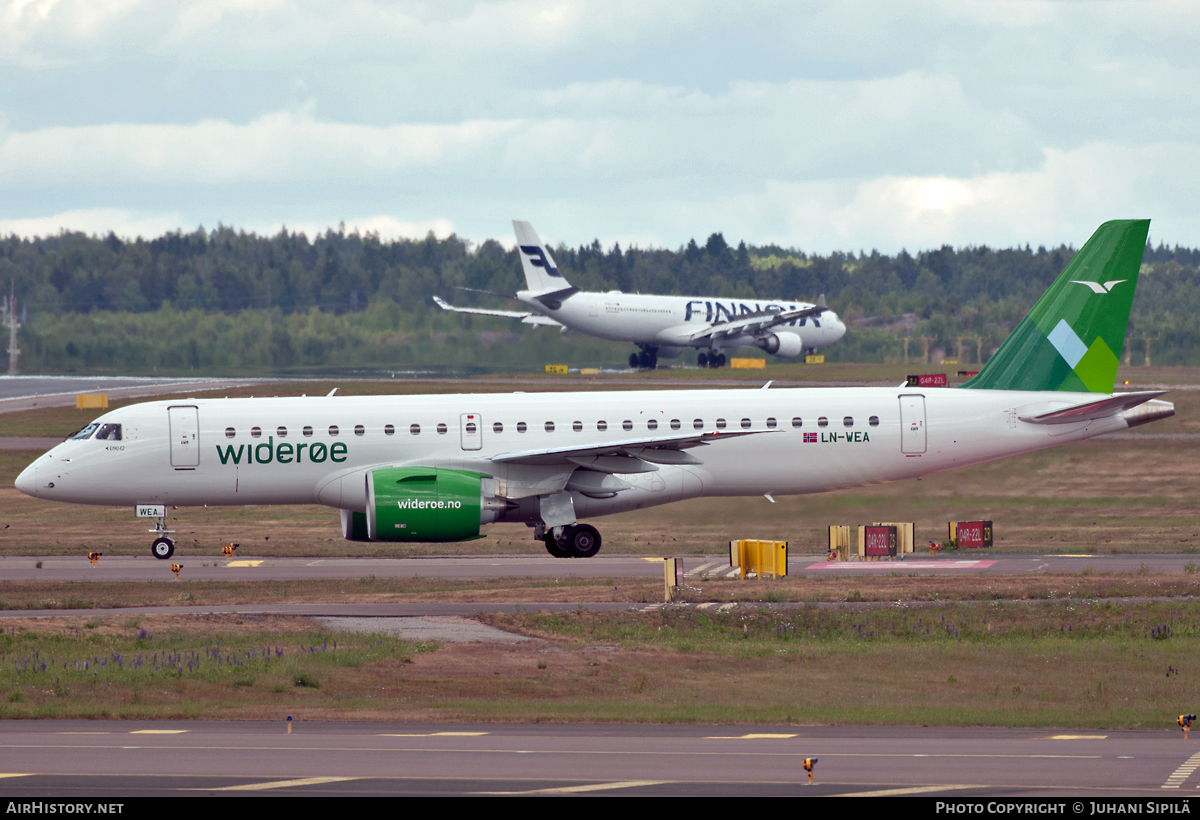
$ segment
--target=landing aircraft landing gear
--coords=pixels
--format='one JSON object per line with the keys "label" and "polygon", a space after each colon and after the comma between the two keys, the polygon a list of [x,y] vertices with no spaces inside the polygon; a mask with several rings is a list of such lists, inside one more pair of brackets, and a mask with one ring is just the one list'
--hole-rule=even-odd
{"label": "landing aircraft landing gear", "polygon": [[591,558],[600,551],[602,540],[597,528],[584,524],[577,524],[569,527],[556,527],[546,533],[543,540],[550,555],[557,558]]}
{"label": "landing aircraft landing gear", "polygon": [[630,355],[629,364],[631,369],[657,369],[657,357],[658,349],[654,347],[643,346],[640,353],[634,353]]}
{"label": "landing aircraft landing gear", "polygon": [[703,367],[718,368],[725,365],[727,361],[725,354],[715,351],[701,352],[697,356],[698,366]]}

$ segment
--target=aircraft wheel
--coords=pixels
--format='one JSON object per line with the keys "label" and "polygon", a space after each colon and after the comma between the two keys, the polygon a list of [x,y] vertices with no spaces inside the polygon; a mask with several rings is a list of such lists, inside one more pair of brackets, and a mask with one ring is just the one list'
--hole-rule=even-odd
{"label": "aircraft wheel", "polygon": [[701,352],[698,354],[697,361],[699,366],[704,367],[708,366],[709,357],[705,352]]}
{"label": "aircraft wheel", "polygon": [[583,558],[589,558],[595,556],[601,549],[601,537],[597,529],[589,525],[578,524],[570,529],[567,534],[566,541],[572,557]]}
{"label": "aircraft wheel", "polygon": [[160,537],[153,542],[151,548],[152,553],[155,558],[162,560],[168,559],[172,557],[174,550],[174,543],[170,538],[164,537]]}
{"label": "aircraft wheel", "polygon": [[632,369],[639,369],[639,361],[640,361],[638,353],[632,353],[629,358],[629,367]]}
{"label": "aircraft wheel", "polygon": [[717,362],[716,366],[719,367],[725,366],[727,362],[727,359],[725,354],[722,353],[717,355]]}
{"label": "aircraft wheel", "polygon": [[570,557],[570,553],[564,547],[560,547],[556,539],[551,535],[547,535],[543,540],[548,553],[555,558],[565,558]]}

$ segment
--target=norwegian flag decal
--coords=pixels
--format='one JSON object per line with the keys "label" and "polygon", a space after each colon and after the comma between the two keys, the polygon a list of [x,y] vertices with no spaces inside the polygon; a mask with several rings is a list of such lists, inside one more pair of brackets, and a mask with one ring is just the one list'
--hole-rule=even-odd
{"label": "norwegian flag decal", "polygon": [[803,443],[816,443],[818,439],[817,433],[807,433],[807,432],[803,434]]}

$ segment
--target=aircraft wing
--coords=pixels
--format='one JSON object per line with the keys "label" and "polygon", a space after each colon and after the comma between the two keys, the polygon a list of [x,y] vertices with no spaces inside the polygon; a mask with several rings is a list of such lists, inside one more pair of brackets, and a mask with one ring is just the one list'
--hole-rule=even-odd
{"label": "aircraft wing", "polygon": [[491,309],[465,308],[454,306],[446,302],[438,296],[433,296],[433,301],[443,310],[470,314],[516,318],[525,323],[537,326],[545,325],[562,327],[561,323],[551,318],[528,311],[514,311]]}
{"label": "aircraft wing", "polygon": [[816,304],[809,307],[792,310],[767,310],[744,314],[735,319],[716,323],[691,334],[689,341],[699,341],[703,339],[718,341],[731,336],[746,335],[757,335],[773,327],[811,316],[817,316],[827,310],[823,293],[818,299]]}
{"label": "aircraft wing", "polygon": [[781,432],[776,430],[757,430],[753,431],[715,431],[621,439],[600,444],[503,453],[489,458],[492,462],[546,465],[569,465],[584,466],[601,472],[622,473],[650,472],[657,470],[656,464],[701,464],[702,460],[683,450],[707,445],[728,439],[764,433]]}

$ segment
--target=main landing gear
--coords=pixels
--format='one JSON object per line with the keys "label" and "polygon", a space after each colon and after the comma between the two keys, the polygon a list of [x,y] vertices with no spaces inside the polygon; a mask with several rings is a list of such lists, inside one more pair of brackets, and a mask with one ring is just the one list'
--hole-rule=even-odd
{"label": "main landing gear", "polygon": [[578,524],[568,527],[555,527],[545,533],[543,540],[549,553],[555,558],[588,558],[594,556],[600,551],[602,540],[597,528],[584,524]]}
{"label": "main landing gear", "polygon": [[656,347],[642,346],[640,353],[634,353],[630,355],[629,362],[630,369],[653,369],[657,368],[657,358],[658,350]]}
{"label": "main landing gear", "polygon": [[697,360],[700,367],[718,368],[727,364],[726,355],[717,351],[702,352],[698,354]]}

